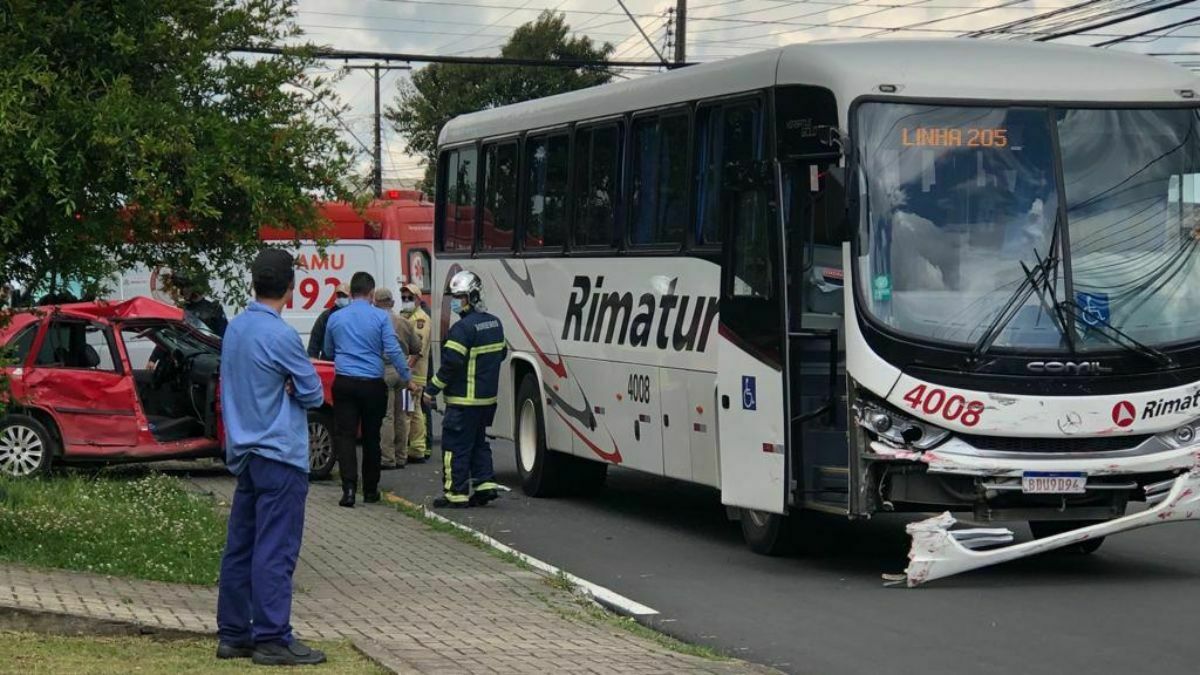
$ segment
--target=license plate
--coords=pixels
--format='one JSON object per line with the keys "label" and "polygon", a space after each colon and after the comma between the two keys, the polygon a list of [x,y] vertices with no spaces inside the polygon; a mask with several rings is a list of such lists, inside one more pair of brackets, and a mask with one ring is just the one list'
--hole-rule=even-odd
{"label": "license plate", "polygon": [[1022,492],[1026,494],[1080,494],[1086,491],[1087,475],[1081,472],[1024,472],[1022,476]]}

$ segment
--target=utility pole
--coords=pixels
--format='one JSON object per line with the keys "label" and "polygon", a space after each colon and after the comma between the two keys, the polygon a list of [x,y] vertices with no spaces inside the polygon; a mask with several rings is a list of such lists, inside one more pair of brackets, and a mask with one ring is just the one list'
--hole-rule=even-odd
{"label": "utility pole", "polygon": [[677,67],[686,64],[686,16],[687,4],[686,0],[677,0],[675,13],[674,44],[674,60]]}
{"label": "utility pole", "polygon": [[374,81],[374,137],[373,160],[373,179],[372,183],[374,192],[376,198],[382,198],[383,194],[382,179],[382,127],[381,104],[381,70],[411,70],[410,66],[402,66],[382,65],[377,63],[370,66],[347,66],[348,69],[370,70]]}

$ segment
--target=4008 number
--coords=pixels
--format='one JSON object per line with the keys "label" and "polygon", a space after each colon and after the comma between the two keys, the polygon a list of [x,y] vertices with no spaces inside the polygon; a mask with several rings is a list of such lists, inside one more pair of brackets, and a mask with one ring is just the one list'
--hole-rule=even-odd
{"label": "4008 number", "polygon": [[627,394],[632,401],[643,403],[650,403],[651,397],[651,381],[648,375],[631,374],[628,381]]}
{"label": "4008 number", "polygon": [[949,421],[957,421],[964,426],[972,427],[977,425],[984,410],[984,402],[977,400],[968,400],[960,394],[948,395],[945,390],[938,388],[930,388],[922,384],[917,386],[904,395],[903,400],[909,404],[910,408],[923,411],[928,415],[939,415]]}

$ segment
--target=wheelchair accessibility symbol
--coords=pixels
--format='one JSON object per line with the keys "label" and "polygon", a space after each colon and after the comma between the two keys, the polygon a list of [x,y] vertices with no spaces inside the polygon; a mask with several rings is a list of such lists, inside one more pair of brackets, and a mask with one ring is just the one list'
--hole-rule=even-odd
{"label": "wheelchair accessibility symbol", "polygon": [[1077,304],[1081,307],[1083,322],[1091,328],[1109,323],[1111,311],[1108,294],[1101,293],[1077,292]]}
{"label": "wheelchair accessibility symbol", "polygon": [[742,376],[742,387],[743,409],[748,410],[757,410],[756,391],[756,378],[753,376]]}

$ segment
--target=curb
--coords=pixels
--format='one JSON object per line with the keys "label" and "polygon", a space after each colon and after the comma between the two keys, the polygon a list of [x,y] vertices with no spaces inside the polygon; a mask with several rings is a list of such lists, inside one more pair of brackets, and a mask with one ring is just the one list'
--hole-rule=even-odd
{"label": "curb", "polygon": [[73,637],[83,636],[118,637],[149,637],[168,640],[206,638],[215,639],[216,631],[209,632],[171,628],[163,628],[135,621],[116,619],[105,619],[68,613],[0,605],[0,630],[27,632],[44,635],[55,635]]}
{"label": "curb", "polygon": [[546,577],[557,577],[566,580],[577,593],[609,610],[648,625],[659,615],[658,611],[619,594],[612,590],[576,576],[558,567],[519,551],[475,529],[447,518],[421,505],[412,502],[387,491],[384,498],[389,502],[419,511],[427,518],[453,527],[469,535],[489,547],[518,559]]}

